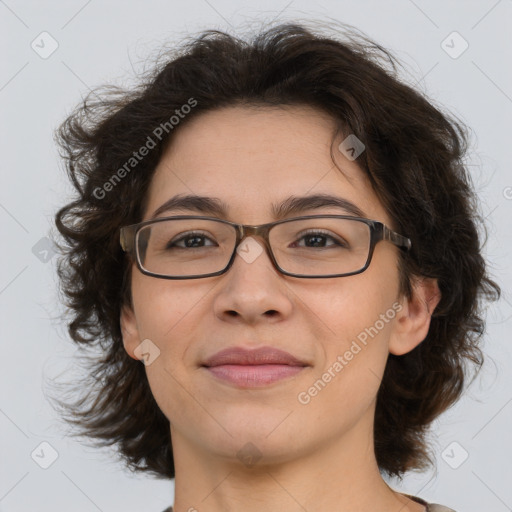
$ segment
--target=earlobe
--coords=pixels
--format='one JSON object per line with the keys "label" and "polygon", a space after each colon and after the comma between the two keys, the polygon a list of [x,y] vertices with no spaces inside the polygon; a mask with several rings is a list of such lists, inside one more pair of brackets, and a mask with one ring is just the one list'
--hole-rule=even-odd
{"label": "earlobe", "polygon": [[421,343],[427,336],[430,325],[431,317],[441,298],[441,295],[436,278],[412,278],[412,295],[410,299],[403,297],[402,308],[396,316],[393,330],[389,343],[389,352],[395,355],[402,355],[408,353]]}
{"label": "earlobe", "polygon": [[135,350],[140,343],[140,338],[133,308],[127,305],[123,305],[121,309],[120,320],[120,324],[124,347],[129,356],[134,359],[138,360],[134,353]]}

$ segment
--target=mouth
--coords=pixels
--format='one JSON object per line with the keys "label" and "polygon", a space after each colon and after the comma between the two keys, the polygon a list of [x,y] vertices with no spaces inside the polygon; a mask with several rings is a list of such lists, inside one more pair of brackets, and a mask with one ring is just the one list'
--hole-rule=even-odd
{"label": "mouth", "polygon": [[242,388],[261,387],[289,378],[299,373],[309,365],[286,352],[269,347],[264,347],[253,350],[248,350],[241,347],[234,347],[217,353],[206,361],[202,365],[212,376]]}

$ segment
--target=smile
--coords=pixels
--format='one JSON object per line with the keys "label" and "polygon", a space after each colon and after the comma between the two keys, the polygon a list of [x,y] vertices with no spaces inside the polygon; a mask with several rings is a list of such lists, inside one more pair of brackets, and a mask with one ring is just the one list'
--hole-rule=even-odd
{"label": "smile", "polygon": [[305,368],[302,366],[294,366],[274,364],[266,365],[223,365],[212,367],[206,369],[215,376],[221,379],[242,387],[260,387],[289,377],[295,375]]}
{"label": "smile", "polygon": [[205,362],[202,366],[212,375],[217,378],[243,388],[260,387],[294,376],[304,369],[308,365],[286,352],[269,347],[264,347],[254,350],[248,350],[241,347],[234,347],[219,352]]}

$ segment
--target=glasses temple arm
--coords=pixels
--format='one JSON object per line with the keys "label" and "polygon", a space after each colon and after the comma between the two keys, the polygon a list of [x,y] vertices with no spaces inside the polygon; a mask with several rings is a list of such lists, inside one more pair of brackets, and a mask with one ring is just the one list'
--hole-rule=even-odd
{"label": "glasses temple arm", "polygon": [[134,245],[134,233],[135,233],[134,229],[131,229],[131,226],[127,226],[120,229],[120,243],[123,250],[131,255],[133,253]]}
{"label": "glasses temple arm", "polygon": [[402,247],[408,250],[411,248],[412,244],[410,239],[406,237],[401,235],[390,229],[387,226],[383,225],[383,240],[387,240],[399,247]]}

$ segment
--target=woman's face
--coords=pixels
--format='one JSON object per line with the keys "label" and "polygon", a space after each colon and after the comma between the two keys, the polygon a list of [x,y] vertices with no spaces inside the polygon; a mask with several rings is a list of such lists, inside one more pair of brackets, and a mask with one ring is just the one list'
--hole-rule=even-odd
{"label": "woman's face", "polygon": [[[339,278],[303,279],[281,275],[273,266],[265,250],[251,259],[237,254],[231,269],[221,276],[188,280],[166,280],[143,275],[134,265],[132,271],[133,310],[124,309],[122,316],[124,343],[129,354],[134,357],[142,340],[151,340],[154,359],[145,369],[157,403],[170,422],[175,455],[185,446],[204,454],[244,462],[264,457],[267,462],[287,461],[351,438],[355,447],[358,439],[371,440],[375,400],[389,352],[404,353],[420,342],[421,333],[407,345],[397,334],[407,303],[398,292],[397,248],[387,241],[377,244],[370,267],[361,274]],[[355,204],[368,217],[394,226],[358,165],[339,152],[335,155],[342,174],[333,164],[329,153],[333,127],[330,117],[308,107],[260,108],[230,107],[200,115],[178,129],[157,168],[151,184],[143,220],[149,220],[161,205],[177,194],[213,197],[228,205],[226,220],[255,226],[275,220],[270,209],[292,197],[330,194]],[[227,380],[203,364],[219,351],[235,347],[249,349],[271,347],[287,352],[303,364],[295,371],[283,371],[284,378],[254,385]],[[295,212],[291,215],[352,214],[345,210],[331,206]],[[210,215],[204,212],[180,209],[160,213],[159,217],[178,215]],[[253,252],[258,245],[246,245]]]}

